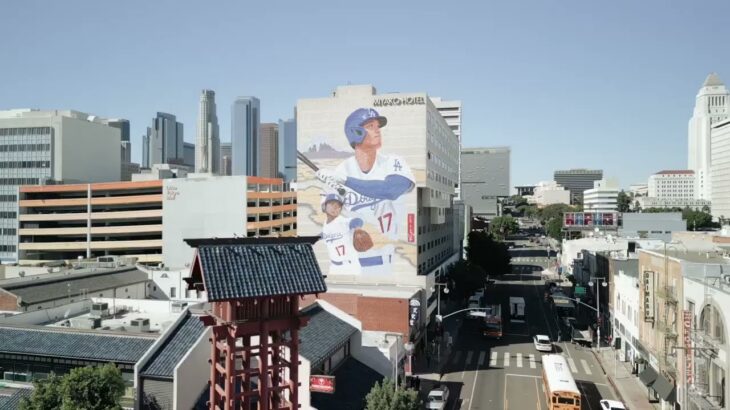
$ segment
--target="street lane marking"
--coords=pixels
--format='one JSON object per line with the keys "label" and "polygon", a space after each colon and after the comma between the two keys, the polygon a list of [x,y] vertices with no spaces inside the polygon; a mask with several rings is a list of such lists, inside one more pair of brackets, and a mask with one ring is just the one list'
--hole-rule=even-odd
{"label": "street lane marking", "polygon": [[485,361],[486,353],[485,351],[481,351],[478,360],[478,366],[483,366]]}
{"label": "street lane marking", "polygon": [[508,367],[510,363],[510,354],[509,352],[505,352],[504,355],[504,367]]}
{"label": "street lane marking", "polygon": [[505,374],[505,376],[516,377],[533,378],[537,379],[541,379],[543,377],[541,376],[532,375],[518,374],[511,374],[507,373],[509,374]]}
{"label": "street lane marking", "polygon": [[532,369],[536,368],[535,357],[533,354],[530,354],[529,357],[529,364]]}
{"label": "street lane marking", "polygon": [[492,367],[496,367],[497,365],[498,356],[498,352],[494,351],[492,351],[491,354],[489,366]]}
{"label": "street lane marking", "polygon": [[522,367],[522,355],[521,353],[517,353],[517,367]]}
{"label": "street lane marking", "polygon": [[578,371],[573,358],[572,357],[568,357],[570,358],[567,358],[567,361],[571,370],[571,372],[575,373],[579,372]]}
{"label": "street lane marking", "polygon": [[453,365],[454,364],[458,363],[461,353],[461,351],[456,351],[456,352],[452,361]]}
{"label": "street lane marking", "polygon": [[466,363],[467,365],[470,364],[473,356],[473,351],[469,350],[466,357]]}
{"label": "street lane marking", "polygon": [[581,359],[581,363],[586,374],[591,375],[592,373],[590,369],[588,364],[585,359]]}

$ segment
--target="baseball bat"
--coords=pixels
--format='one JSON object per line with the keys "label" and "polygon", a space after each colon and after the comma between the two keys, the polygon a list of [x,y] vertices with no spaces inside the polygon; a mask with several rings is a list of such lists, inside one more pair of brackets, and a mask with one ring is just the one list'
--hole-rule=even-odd
{"label": "baseball bat", "polygon": [[[315,164],[301,152],[297,150],[297,158],[302,162],[309,167],[316,173],[319,169],[319,167]],[[340,195],[344,196],[346,192],[344,188],[343,189],[342,187],[337,189],[337,191]]]}

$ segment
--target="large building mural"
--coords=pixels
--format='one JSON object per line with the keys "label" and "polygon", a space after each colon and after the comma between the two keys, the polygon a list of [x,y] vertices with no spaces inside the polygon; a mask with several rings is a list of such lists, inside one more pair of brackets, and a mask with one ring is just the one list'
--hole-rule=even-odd
{"label": "large building mural", "polygon": [[425,184],[426,95],[398,95],[398,97],[372,96],[346,99],[338,98],[303,100],[297,106],[298,136],[298,234],[303,235],[321,235],[322,239],[314,247],[323,272],[333,278],[348,278],[355,281],[402,282],[403,276],[415,276],[417,272],[417,242],[418,186]]}

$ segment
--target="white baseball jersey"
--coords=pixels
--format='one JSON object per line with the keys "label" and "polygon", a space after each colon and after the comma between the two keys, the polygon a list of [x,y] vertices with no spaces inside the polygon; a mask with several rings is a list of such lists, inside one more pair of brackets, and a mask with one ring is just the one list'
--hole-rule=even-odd
{"label": "white baseball jersey", "polygon": [[[394,241],[398,240],[398,229],[400,224],[404,223],[405,216],[402,211],[399,211],[398,200],[377,199],[364,193],[355,191],[345,186],[344,207],[350,215],[361,217],[370,228],[380,232],[386,237]],[[348,177],[369,181],[383,181],[388,175],[397,175],[407,178],[415,185],[415,179],[410,169],[404,160],[400,156],[377,153],[373,168],[368,172],[362,172],[354,156],[343,161],[335,170],[335,175],[344,179]],[[361,266],[364,274],[371,270],[375,273],[390,273],[383,271],[382,265],[390,265],[393,261],[394,245],[387,245],[382,247],[372,249],[366,252],[360,253]],[[382,263],[377,263],[378,256],[382,258]]]}
{"label": "white baseball jersey", "polygon": [[353,218],[347,218],[340,215],[331,221],[323,223],[322,238],[326,245],[328,251],[330,262],[329,274],[360,274],[360,266],[358,258],[358,254],[353,245],[353,231],[350,227]]}

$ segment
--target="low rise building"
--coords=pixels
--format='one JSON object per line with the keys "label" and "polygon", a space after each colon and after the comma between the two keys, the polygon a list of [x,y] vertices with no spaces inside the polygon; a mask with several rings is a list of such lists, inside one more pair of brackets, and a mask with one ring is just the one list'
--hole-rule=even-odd
{"label": "low rise building", "polygon": [[665,213],[623,213],[622,218],[622,222],[618,229],[618,234],[623,237],[629,238],[652,239],[657,239],[665,241],[670,241],[674,232],[686,231],[686,222],[683,218],[681,212],[667,212]]}
{"label": "low rise building", "polygon": [[594,187],[591,189],[585,190],[583,194],[583,206],[585,211],[606,212],[613,212],[618,210],[618,206],[617,201],[619,190],[618,186],[614,183],[604,180],[600,180],[598,181],[594,181]]}
{"label": "low rise building", "polygon": [[678,208],[684,209],[685,208],[690,208],[694,210],[705,210],[711,207],[711,201],[704,199],[680,198],[658,198],[647,196],[645,197],[639,197],[634,199],[634,208],[638,203],[638,209],[663,208],[671,209]]}
{"label": "low rise building", "polygon": [[628,257],[620,256],[609,257],[609,308],[611,316],[611,323],[613,338],[620,346],[620,353],[619,357],[621,361],[631,363],[635,371],[638,370],[638,360],[641,356],[640,337],[638,328],[640,299],[639,292],[639,285],[638,258],[635,254]]}
{"label": "low rise building", "polygon": [[570,200],[571,196],[570,191],[553,181],[544,181],[538,183],[534,188],[532,197],[528,197],[528,203],[535,204],[540,208],[554,204],[570,204]]}
{"label": "low rise building", "polygon": [[296,192],[285,191],[282,179],[237,176],[229,177],[190,174],[185,178],[154,179],[145,181],[37,186],[24,186],[19,189],[19,243],[21,264],[37,264],[52,261],[112,255],[135,257],[141,263],[157,264],[162,263],[171,268],[182,268],[192,260],[192,249],[184,243],[183,239],[196,237],[263,236],[274,234],[289,236],[296,234]]}
{"label": "low rise building", "polygon": [[692,199],[696,197],[695,182],[695,173],[691,170],[663,170],[649,177],[648,182],[648,196],[662,199],[666,198],[677,199]]}

